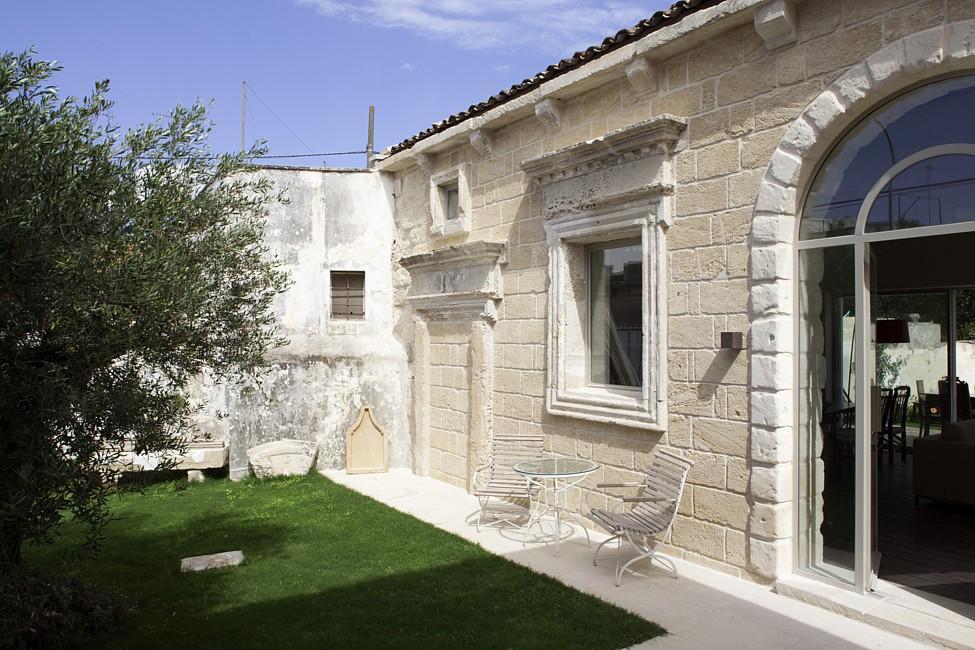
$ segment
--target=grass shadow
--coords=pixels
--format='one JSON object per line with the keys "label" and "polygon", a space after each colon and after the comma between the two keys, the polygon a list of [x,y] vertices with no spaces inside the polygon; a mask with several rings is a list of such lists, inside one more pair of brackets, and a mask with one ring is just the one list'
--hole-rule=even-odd
{"label": "grass shadow", "polygon": [[[234,483],[215,481],[188,487],[152,486],[142,494],[125,496],[116,505],[100,555],[64,554],[71,531],[59,545],[30,551],[29,563],[47,572],[72,575],[122,594],[135,605],[117,647],[146,648],[190,644],[208,647],[410,647],[419,645],[449,647],[625,647],[663,633],[661,627],[486,551],[480,547],[317,476],[279,481]],[[180,557],[234,549],[243,549],[247,560],[241,567],[190,574],[179,574]]]}

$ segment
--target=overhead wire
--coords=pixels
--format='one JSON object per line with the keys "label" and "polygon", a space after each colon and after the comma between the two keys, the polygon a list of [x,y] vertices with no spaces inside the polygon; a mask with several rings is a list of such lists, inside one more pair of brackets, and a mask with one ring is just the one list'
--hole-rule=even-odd
{"label": "overhead wire", "polygon": [[[367,154],[367,150],[327,152],[312,152],[311,148],[260,96],[253,88],[253,84],[247,83],[246,93],[255,97],[306,149],[310,153],[298,154],[269,154],[258,156],[249,156],[244,159],[249,161],[260,160],[276,160],[310,158]],[[256,137],[256,116],[250,106],[245,104],[246,115],[249,134]],[[186,156],[185,159],[191,158],[205,158],[211,160],[221,159],[221,155],[212,155],[208,156]],[[150,156],[140,156],[136,159],[143,161],[152,161],[157,159]],[[117,154],[114,158],[124,158],[124,154]]]}
{"label": "overhead wire", "polygon": [[292,128],[266,103],[254,89],[252,84],[248,84],[246,92],[253,95],[296,139],[300,143],[304,146],[311,156],[312,149]]}
{"label": "overhead wire", "polygon": [[[356,151],[324,152],[317,153],[299,154],[284,154],[272,155],[250,156],[244,158],[247,160],[287,159],[338,156],[347,155],[366,154],[367,150],[360,150]],[[202,159],[217,160],[224,156],[218,155],[210,155],[208,156],[188,156],[168,158],[170,160],[195,158],[193,159]],[[157,158],[150,156],[139,156],[135,158],[139,160],[150,161],[157,160]],[[112,157],[118,159],[126,158],[125,154],[118,154]],[[235,155],[231,153],[223,155]]]}

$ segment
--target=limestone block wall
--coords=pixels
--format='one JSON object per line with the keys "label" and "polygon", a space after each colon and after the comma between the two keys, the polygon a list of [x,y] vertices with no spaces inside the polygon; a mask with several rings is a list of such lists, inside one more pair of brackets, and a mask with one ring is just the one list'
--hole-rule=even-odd
{"label": "limestone block wall", "polygon": [[[795,4],[794,41],[770,50],[748,15],[681,49],[679,41],[669,43],[665,54],[648,53],[654,83],[632,84],[623,73],[581,93],[569,87],[548,107],[544,123],[532,111],[490,130],[490,147],[478,138],[476,151],[465,135],[426,151],[418,164],[395,168],[399,186],[395,200],[398,254],[408,255],[466,241],[504,241],[509,245],[503,273],[505,293],[494,329],[494,429],[506,433],[544,433],[551,451],[597,460],[604,466],[570,497],[576,507],[613,503],[613,496],[593,489],[597,482],[635,479],[658,444],[679,451],[696,461],[668,545],[669,552],[736,574],[765,580],[788,571],[792,562],[792,405],[753,389],[754,383],[784,381],[791,371],[792,325],[768,318],[782,308],[791,313],[791,291],[755,292],[756,277],[791,278],[791,249],[753,251],[752,225],[784,228],[771,233],[785,242],[793,235],[782,222],[755,221],[760,186],[784,137],[802,138],[792,125],[811,102],[846,72],[886,46],[920,30],[975,17],[975,4],[966,0],[807,0]],[[548,415],[544,403],[547,334],[548,258],[540,193],[521,171],[521,162],[665,113],[689,123],[674,154],[673,220],[666,236],[668,263],[668,411],[667,431],[653,432]],[[429,176],[470,163],[471,231],[446,238],[430,235]],[[411,340],[409,310],[402,298],[409,277],[398,270],[396,306],[401,309],[398,330],[404,340]],[[748,332],[750,350],[738,352],[719,349],[720,331]],[[795,213],[798,199],[794,190],[780,197],[784,209]],[[817,160],[790,162],[808,177]],[[766,358],[770,347],[785,356]],[[749,366],[754,356],[764,365]]]}
{"label": "limestone block wall", "polygon": [[465,489],[468,481],[469,413],[470,394],[469,365],[469,323],[433,322],[428,327],[430,344],[429,355],[429,407],[428,422],[430,430],[430,476]]}

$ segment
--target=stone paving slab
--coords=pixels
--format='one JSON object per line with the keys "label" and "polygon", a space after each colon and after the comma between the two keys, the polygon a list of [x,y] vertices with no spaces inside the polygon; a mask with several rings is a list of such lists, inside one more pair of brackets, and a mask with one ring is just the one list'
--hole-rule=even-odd
{"label": "stone paving slab", "polygon": [[244,559],[244,553],[238,550],[212,554],[188,557],[181,560],[180,569],[182,573],[202,571],[237,566],[243,563]]}
{"label": "stone paving slab", "polygon": [[[524,544],[507,531],[483,528],[479,534],[470,522],[478,507],[477,499],[462,490],[435,480],[416,476],[405,470],[393,470],[383,475],[348,475],[343,471],[325,471],[325,475],[336,482],[436,526],[482,545],[485,549],[553,577],[570,586],[613,603],[665,627],[671,633],[637,646],[642,649],[720,648],[837,650],[849,648],[906,649],[930,647],[832,612],[773,593],[769,587],[755,584],[688,562],[676,560],[681,577],[676,580],[657,564],[643,573],[625,576],[621,587],[614,587],[614,562],[611,551],[594,567],[584,534],[578,529],[561,546],[560,558],[554,558],[554,548],[543,544]],[[606,536],[591,531],[593,547]]]}

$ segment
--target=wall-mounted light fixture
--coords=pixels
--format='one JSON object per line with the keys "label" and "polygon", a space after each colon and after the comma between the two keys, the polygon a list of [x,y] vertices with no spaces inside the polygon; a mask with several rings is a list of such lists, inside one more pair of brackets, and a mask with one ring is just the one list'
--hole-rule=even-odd
{"label": "wall-mounted light fixture", "polygon": [[720,332],[720,345],[721,349],[738,350],[742,350],[744,347],[744,336],[742,332]]}

